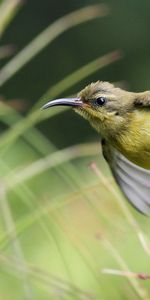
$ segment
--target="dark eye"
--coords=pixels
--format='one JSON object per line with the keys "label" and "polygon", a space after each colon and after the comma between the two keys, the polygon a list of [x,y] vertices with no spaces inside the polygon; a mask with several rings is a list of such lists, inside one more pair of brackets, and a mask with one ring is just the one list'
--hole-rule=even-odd
{"label": "dark eye", "polygon": [[106,98],[104,97],[98,97],[96,100],[96,102],[99,106],[103,106],[106,102]]}

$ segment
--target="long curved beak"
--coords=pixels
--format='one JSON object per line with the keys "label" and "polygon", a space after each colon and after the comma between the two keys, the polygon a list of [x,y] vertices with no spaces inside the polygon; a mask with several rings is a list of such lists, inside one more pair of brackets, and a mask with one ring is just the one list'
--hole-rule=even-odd
{"label": "long curved beak", "polygon": [[65,98],[61,99],[58,99],[50,101],[43,106],[42,109],[46,109],[50,107],[57,106],[69,106],[73,107],[82,106],[83,104],[83,103],[80,98]]}

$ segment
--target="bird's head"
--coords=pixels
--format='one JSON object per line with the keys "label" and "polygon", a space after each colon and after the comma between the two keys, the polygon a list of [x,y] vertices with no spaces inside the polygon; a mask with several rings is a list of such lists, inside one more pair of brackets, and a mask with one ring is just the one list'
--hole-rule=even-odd
{"label": "bird's head", "polygon": [[134,93],[128,92],[114,86],[114,85],[107,82],[98,81],[90,84],[79,92],[76,98],[59,99],[51,101],[44,105],[44,109],[54,106],[59,105],[63,105],[70,106],[79,114],[90,122],[93,127],[105,137],[113,136],[119,131],[126,128],[124,127],[129,123],[129,118],[127,118],[133,110],[135,95],[134,97]]}

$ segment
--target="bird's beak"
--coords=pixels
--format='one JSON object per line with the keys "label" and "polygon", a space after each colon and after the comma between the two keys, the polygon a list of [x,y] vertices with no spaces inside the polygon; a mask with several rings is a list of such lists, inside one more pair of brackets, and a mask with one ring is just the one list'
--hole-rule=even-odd
{"label": "bird's beak", "polygon": [[53,106],[66,106],[77,107],[81,106],[79,107],[83,106],[83,103],[81,99],[79,98],[64,98],[62,99],[58,99],[50,101],[43,106],[42,109],[46,109]]}

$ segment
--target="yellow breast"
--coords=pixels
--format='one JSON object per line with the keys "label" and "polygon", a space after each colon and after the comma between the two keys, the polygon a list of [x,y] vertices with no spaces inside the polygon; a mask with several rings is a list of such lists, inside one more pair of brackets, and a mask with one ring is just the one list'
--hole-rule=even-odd
{"label": "yellow breast", "polygon": [[138,110],[140,111],[136,111],[132,114],[132,118],[131,121],[127,127],[127,130],[119,135],[117,142],[114,146],[125,156],[134,163],[146,169],[150,169],[150,112],[145,110]]}

